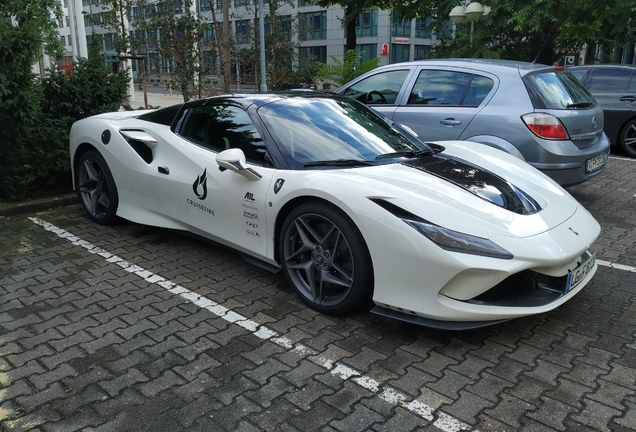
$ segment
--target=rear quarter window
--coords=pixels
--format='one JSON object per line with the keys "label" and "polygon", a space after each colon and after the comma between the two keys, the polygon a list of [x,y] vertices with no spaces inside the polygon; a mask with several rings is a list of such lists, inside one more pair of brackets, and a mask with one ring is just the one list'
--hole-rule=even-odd
{"label": "rear quarter window", "polygon": [[180,104],[143,114],[138,117],[139,119],[151,122],[168,126],[171,126],[173,121],[174,120],[182,105]]}
{"label": "rear quarter window", "polygon": [[568,72],[554,71],[529,74],[523,78],[525,84],[535,108],[544,109],[580,109],[596,106],[596,101],[575,76]]}

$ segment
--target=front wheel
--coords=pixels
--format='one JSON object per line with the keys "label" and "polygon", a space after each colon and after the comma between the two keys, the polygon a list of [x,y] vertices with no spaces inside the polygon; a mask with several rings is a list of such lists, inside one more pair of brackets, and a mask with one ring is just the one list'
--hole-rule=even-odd
{"label": "front wheel", "polygon": [[636,157],[636,118],[628,122],[622,129],[620,133],[619,139],[619,143],[623,151],[628,155],[632,157]]}
{"label": "front wheel", "polygon": [[342,314],[370,306],[373,293],[373,270],[370,254],[361,233],[352,221],[338,208],[327,203],[311,202],[301,205],[289,214],[282,226],[279,242],[279,249],[284,273],[288,282],[310,307],[320,312],[331,314]]}
{"label": "front wheel", "polygon": [[97,223],[106,225],[113,223],[116,219],[116,213],[118,205],[118,194],[112,174],[106,162],[99,152],[95,150],[89,150],[81,156],[78,162],[76,172],[75,181],[76,190],[82,201],[83,206],[88,216]]}

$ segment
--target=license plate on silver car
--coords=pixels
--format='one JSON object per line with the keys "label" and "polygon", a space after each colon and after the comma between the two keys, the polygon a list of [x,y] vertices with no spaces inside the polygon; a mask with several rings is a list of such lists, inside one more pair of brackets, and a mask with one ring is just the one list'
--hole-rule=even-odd
{"label": "license plate on silver car", "polygon": [[578,284],[582,282],[589,273],[594,269],[596,258],[596,254],[592,254],[586,261],[582,263],[572,271],[568,274],[566,288],[565,293],[566,293],[575,288]]}
{"label": "license plate on silver car", "polygon": [[605,162],[604,155],[599,155],[599,156],[586,160],[586,173],[587,173],[598,170],[598,169],[602,168]]}

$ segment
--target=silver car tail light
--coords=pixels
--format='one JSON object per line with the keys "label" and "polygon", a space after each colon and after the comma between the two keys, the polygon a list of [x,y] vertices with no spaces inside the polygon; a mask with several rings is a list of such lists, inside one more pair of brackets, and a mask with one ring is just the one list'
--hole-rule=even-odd
{"label": "silver car tail light", "polygon": [[553,140],[568,140],[569,138],[567,131],[559,119],[553,115],[545,113],[532,113],[521,116],[521,117],[525,124],[533,133],[541,138]]}

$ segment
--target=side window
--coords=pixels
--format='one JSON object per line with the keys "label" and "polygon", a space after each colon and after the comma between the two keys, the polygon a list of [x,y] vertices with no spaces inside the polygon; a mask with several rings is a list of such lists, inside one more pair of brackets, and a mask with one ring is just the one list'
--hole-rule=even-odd
{"label": "side window", "polygon": [[203,106],[193,108],[186,114],[186,118],[179,132],[181,136],[193,142],[216,152],[220,152],[230,148],[240,148],[244,153],[247,160],[253,163],[262,164],[265,158],[266,148],[261,137],[252,121],[246,112],[237,107],[225,105],[217,105],[215,106]]}
{"label": "side window", "polygon": [[464,106],[479,106],[490,92],[494,85],[494,81],[490,78],[482,76],[475,75],[472,80],[469,86],[468,91],[465,96],[461,104]]}
{"label": "side window", "polygon": [[344,95],[358,100],[363,103],[371,105],[376,104],[395,104],[399,92],[410,70],[398,70],[375,74],[357,83],[346,90]]}
{"label": "side window", "polygon": [[587,89],[591,92],[623,92],[626,90],[631,78],[631,71],[627,70],[605,69],[600,68],[594,71]]}
{"label": "side window", "polygon": [[430,70],[422,70],[413,88],[408,100],[407,104],[448,105],[460,105],[463,99],[467,87],[473,75],[465,73],[448,71]]}

